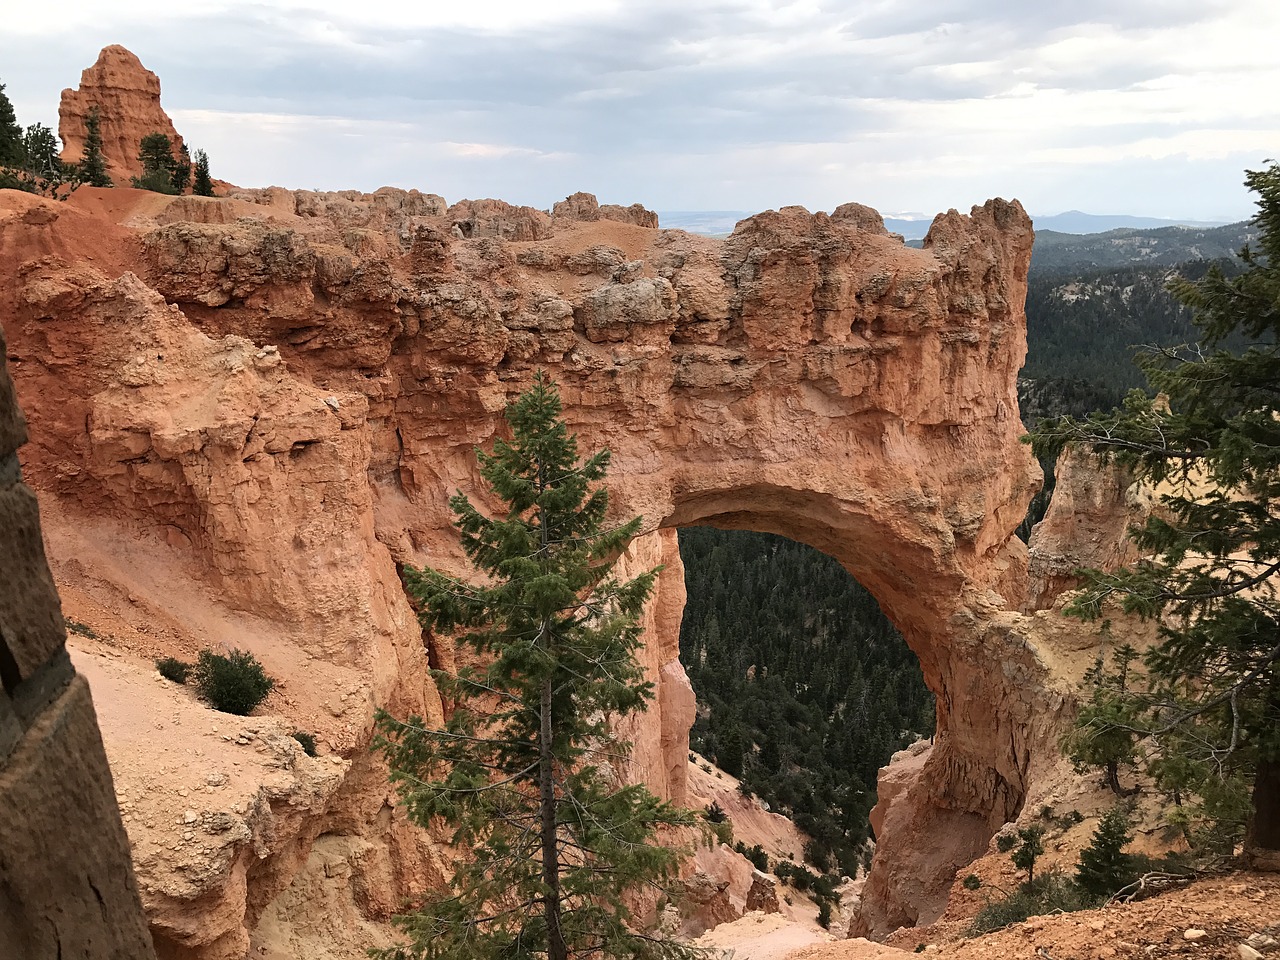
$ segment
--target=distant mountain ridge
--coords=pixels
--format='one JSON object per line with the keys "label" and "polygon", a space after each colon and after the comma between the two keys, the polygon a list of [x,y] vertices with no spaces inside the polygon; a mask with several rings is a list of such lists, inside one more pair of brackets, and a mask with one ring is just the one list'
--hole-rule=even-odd
{"label": "distant mountain ridge", "polygon": [[[1032,217],[1037,234],[1047,231],[1063,234],[1092,235],[1119,229],[1210,228],[1224,226],[1224,222],[1167,219],[1116,214],[1110,215],[1089,214],[1074,210],[1059,214]],[[726,235],[732,232],[737,222],[759,211],[728,210],[724,211],[657,211],[661,228],[680,229],[693,233],[712,235]],[[889,231],[901,234],[907,241],[924,239],[933,217],[922,216],[885,217],[885,225]]]}
{"label": "distant mountain ridge", "polygon": [[1172,266],[1185,262],[1231,258],[1248,242],[1256,240],[1259,230],[1248,221],[1216,227],[1168,226],[1156,229],[1116,229],[1101,233],[1082,235],[1037,228],[1030,272],[1061,274],[1100,269],[1140,266]]}

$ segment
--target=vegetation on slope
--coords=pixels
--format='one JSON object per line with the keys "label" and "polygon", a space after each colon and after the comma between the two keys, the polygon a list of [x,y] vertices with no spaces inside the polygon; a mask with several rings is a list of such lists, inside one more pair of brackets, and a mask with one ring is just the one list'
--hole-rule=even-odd
{"label": "vegetation on slope", "polygon": [[916,658],[872,598],[835,560],[802,544],[767,534],[697,528],[679,531],[688,595],[681,632],[681,657],[698,697],[699,713],[691,734],[692,745],[814,838],[808,858],[819,870],[839,869],[852,876],[869,838],[867,815],[875,800],[876,772],[896,750],[934,729],[934,709]]}

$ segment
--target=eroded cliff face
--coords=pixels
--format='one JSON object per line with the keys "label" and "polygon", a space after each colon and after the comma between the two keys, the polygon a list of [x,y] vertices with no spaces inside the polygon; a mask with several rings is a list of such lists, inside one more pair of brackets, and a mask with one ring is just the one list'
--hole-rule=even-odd
{"label": "eroded cliff face", "polygon": [[[158,205],[154,195],[81,189],[67,204],[11,197],[0,237],[15,377],[36,428],[26,469],[51,502],[62,577],[94,580],[105,597],[115,584],[145,616],[192,621],[173,632],[255,649],[274,674],[332,678],[286,688],[285,718],[316,727],[330,752],[367,770],[358,802],[347,785],[306,793],[313,814],[286,828],[277,852],[250,823],[242,844],[200,841],[216,863],[279,861],[246,873],[244,909],[217,910],[217,938],[162,919],[211,900],[220,873],[175,897],[158,859],[141,877],[157,931],[209,955],[232,955],[303,862],[342,794],[369,818],[341,833],[382,849],[401,843],[374,763],[363,754],[374,703],[436,715],[440,708],[425,667],[450,657],[436,638],[423,638],[397,584],[396,563],[455,564],[446,492],[478,487],[472,450],[499,431],[502,408],[544,367],[559,381],[569,419],[587,446],[614,450],[613,501],[620,514],[642,513],[652,534],[635,544],[637,565],[674,558],[672,527],[705,522],[784,533],[835,555],[874,593],[917,651],[939,703],[937,736],[923,773],[886,817],[862,918],[874,933],[940,910],[951,870],[975,854],[1023,800],[1035,753],[1054,722],[1053,678],[1016,630],[996,615],[1023,602],[1026,559],[1012,532],[1039,477],[1023,447],[1012,387],[1025,347],[1021,301],[1032,232],[1019,206],[998,201],[937,220],[925,250],[910,250],[884,231],[874,212],[851,205],[830,216],[789,208],[748,219],[724,242],[610,220],[553,218],[543,239],[458,238],[450,212],[416,194],[388,190],[366,197],[245,191],[229,199],[182,198]],[[664,795],[680,800],[692,700],[676,655],[681,573],[672,563],[659,587],[647,655],[660,694],[636,733],[635,771]],[[520,210],[486,205],[518,224]]]}
{"label": "eroded cliff face", "polygon": [[[651,710],[634,724],[628,773],[674,801],[684,800],[693,696],[676,655],[684,589],[673,528],[702,522],[782,533],[831,553],[874,593],[917,653],[938,702],[938,733],[877,809],[877,856],[853,930],[875,934],[940,915],[952,877],[1021,806],[1040,766],[1051,757],[1069,686],[1031,618],[1015,613],[1027,599],[1027,555],[1012,534],[1040,477],[1019,436],[1014,377],[1025,355],[1024,295],[1032,232],[1020,205],[998,201],[936,219],[923,250],[906,249],[872,209],[848,203],[827,216],[792,207],[746,219],[726,241],[658,230],[652,213],[575,194],[548,213],[492,200],[447,202],[416,191],[313,193],[271,188],[212,199],[81,188],[66,204],[6,193],[0,211],[0,301],[16,383],[33,427],[23,466],[43,499],[51,561],[66,603],[100,635],[78,639],[72,655],[93,684],[153,934],[161,957],[239,958],[247,947],[281,957],[304,935],[313,954],[347,955],[384,934],[377,921],[448,871],[448,848],[402,821],[378,759],[367,751],[375,706],[437,718],[442,710],[427,667],[453,664],[451,645],[421,631],[398,585],[400,563],[461,569],[445,500],[452,489],[479,490],[473,451],[502,429],[501,412],[541,368],[550,371],[585,447],[613,449],[612,502],[619,515],[643,514],[647,527],[626,561],[635,570],[666,563],[646,619],[645,663],[658,692]],[[150,658],[220,645],[250,648],[283,683],[260,716],[242,722],[213,713],[153,674]],[[125,116],[159,110],[158,90],[135,75],[86,85],[147,90]],[[287,734],[297,728],[318,734],[321,758],[306,758]]]}

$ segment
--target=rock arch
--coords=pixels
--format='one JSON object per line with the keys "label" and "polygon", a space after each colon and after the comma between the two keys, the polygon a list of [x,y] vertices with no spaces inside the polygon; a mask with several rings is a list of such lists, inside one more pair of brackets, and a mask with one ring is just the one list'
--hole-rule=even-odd
{"label": "rock arch", "polygon": [[[701,522],[781,533],[831,553],[872,591],[916,651],[938,700],[938,735],[922,771],[879,816],[882,837],[857,930],[876,933],[936,915],[951,877],[1020,806],[1055,721],[1051,674],[1013,622],[1026,589],[1026,552],[1012,535],[1040,478],[1020,436],[1014,380],[1025,355],[1024,291],[1033,233],[1021,206],[999,200],[936,219],[922,251],[905,247],[870,209],[849,203],[827,216],[792,207],[746,219],[724,242],[598,216],[547,215],[491,201],[476,205],[511,228],[459,240],[444,205],[414,192],[384,190],[372,195],[241,191],[228,199],[128,202],[85,187],[64,204],[14,197],[0,225],[0,249],[28,252],[5,260],[0,296],[32,437],[26,468],[58,518],[50,542],[91,567],[96,548],[76,518],[114,523],[131,550],[172,558],[171,573],[125,592],[164,604],[174,589],[253,619],[265,651],[294,647],[353,686],[347,733],[322,730],[348,762],[345,785],[311,797],[318,812],[265,840],[256,821],[225,841],[230,883],[148,898],[163,863],[139,866],[153,932],[211,957],[246,942],[263,910],[302,868],[313,839],[336,822],[398,853],[401,869],[386,872],[386,904],[430,871],[430,854],[398,839],[381,810],[385,791],[362,748],[374,702],[438,711],[424,667],[450,656],[421,636],[396,582],[395,562],[451,564],[447,492],[476,488],[472,448],[493,436],[504,405],[543,367],[559,382],[569,418],[588,444],[614,450],[614,502],[621,512],[644,514],[651,533],[636,544],[637,563],[672,554],[673,527]],[[671,645],[684,589],[673,566],[653,610],[654,668],[665,691],[640,740],[638,773],[676,794],[684,752],[677,718],[690,707]],[[189,909],[202,896],[212,919],[198,932]],[[99,707],[111,752],[111,706]],[[104,581],[128,574],[94,569]]]}

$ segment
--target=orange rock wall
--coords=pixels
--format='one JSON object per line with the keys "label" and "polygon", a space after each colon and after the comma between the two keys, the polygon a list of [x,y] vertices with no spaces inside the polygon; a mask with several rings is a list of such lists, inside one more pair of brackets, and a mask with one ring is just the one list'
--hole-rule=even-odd
{"label": "orange rock wall", "polygon": [[[749,218],[725,242],[605,219],[521,223],[519,208],[506,208],[493,235],[460,239],[443,204],[400,190],[365,196],[249,191],[215,201],[83,188],[66,204],[15,198],[0,228],[6,275],[1,296],[17,381],[35,428],[26,467],[40,492],[57,503],[70,544],[78,515],[109,517],[236,616],[258,622],[263,645],[288,669],[296,649],[358,691],[336,725],[317,696],[288,708],[315,716],[342,756],[361,756],[373,704],[439,711],[425,666],[450,654],[420,633],[397,585],[396,563],[456,565],[446,493],[479,487],[472,450],[501,430],[501,410],[542,367],[560,383],[568,418],[587,446],[614,450],[613,502],[620,514],[643,514],[652,536],[635,544],[637,565],[667,561],[646,655],[659,692],[652,715],[635,730],[634,770],[660,792],[679,800],[692,699],[674,652],[683,594],[670,528],[703,522],[783,533],[833,554],[871,590],[914,648],[939,702],[935,748],[885,824],[862,913],[866,931],[880,932],[939,912],[951,876],[1018,807],[1056,716],[1048,672],[1018,630],[997,615],[1024,602],[1027,557],[1012,534],[1040,477],[1019,438],[1014,382],[1025,351],[1024,293],[1032,230],[1020,206],[999,201],[936,220],[923,251],[904,247],[868,208],[848,204],[831,216],[790,208]],[[378,820],[388,790],[373,773],[344,802],[369,812],[360,836],[381,849],[404,841]],[[306,839],[283,851],[250,901],[267,903],[308,857]],[[253,927],[259,907],[235,921]]]}

